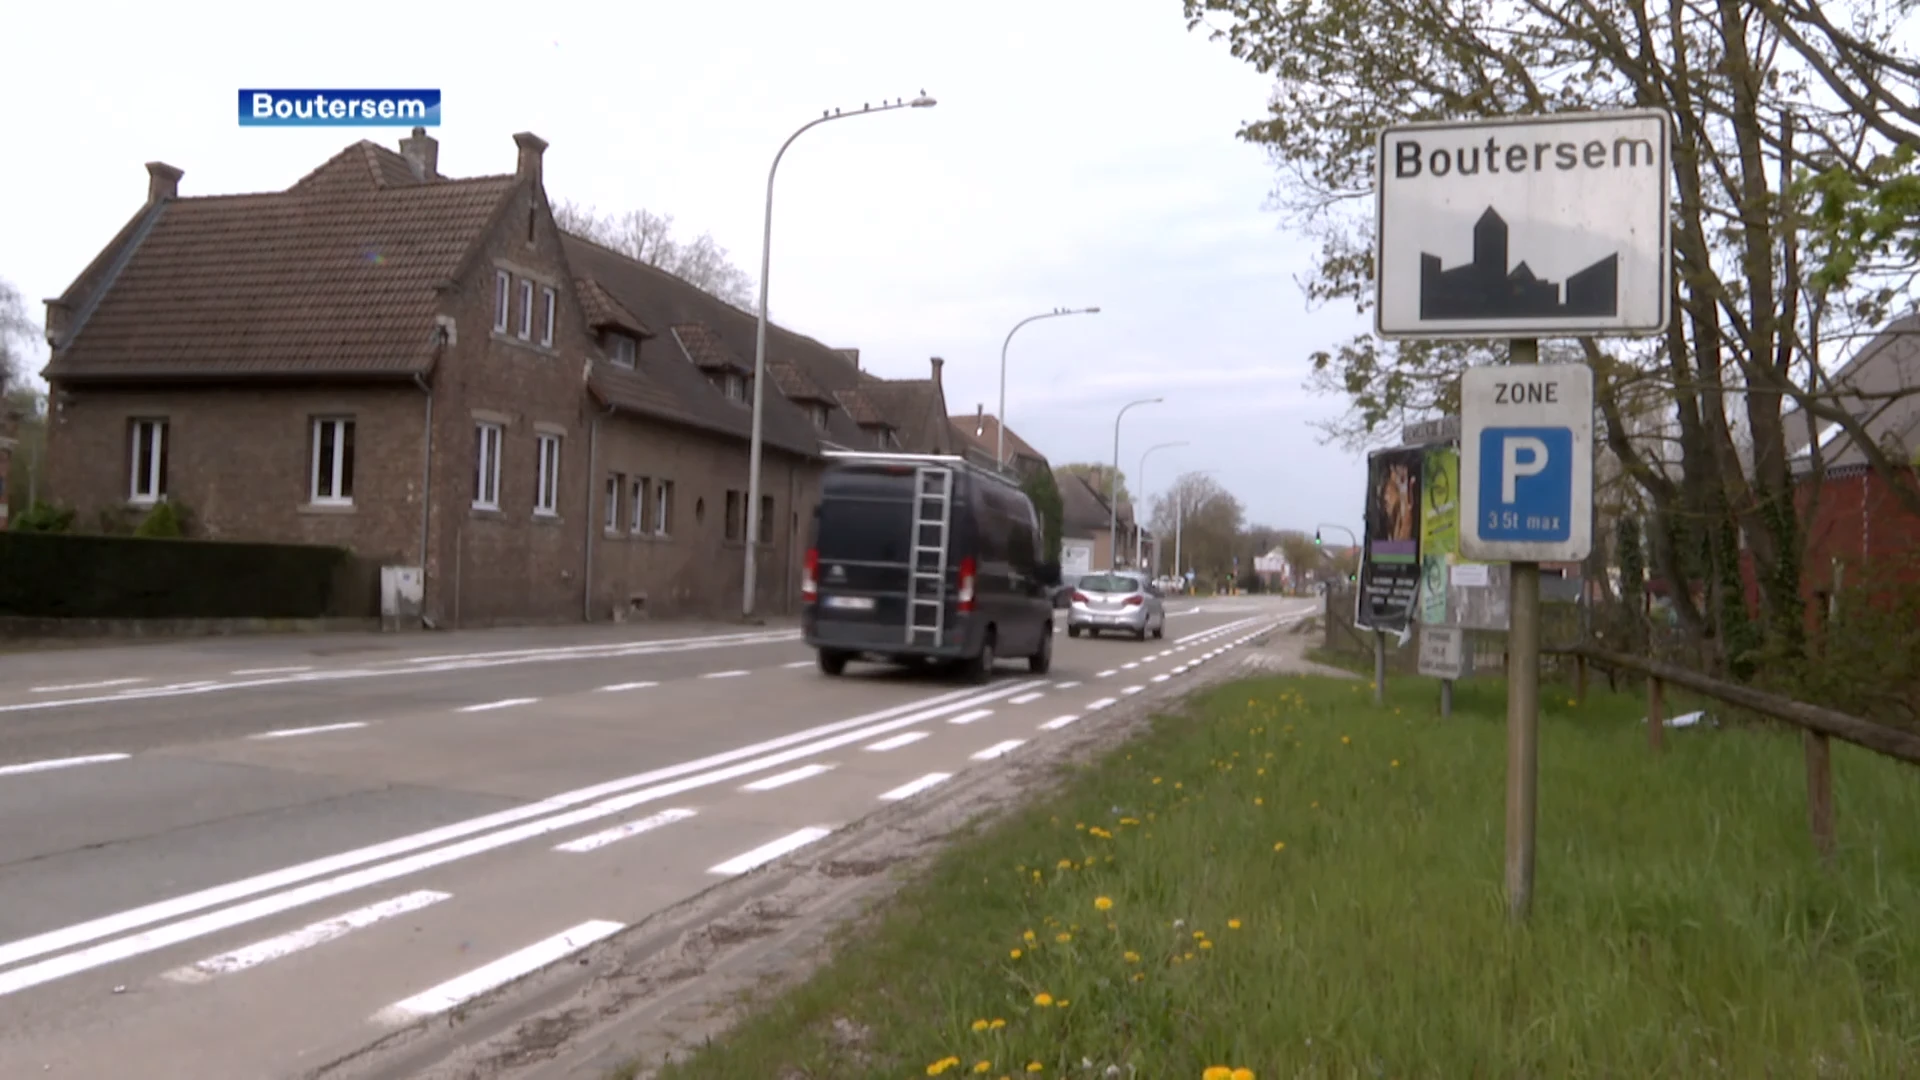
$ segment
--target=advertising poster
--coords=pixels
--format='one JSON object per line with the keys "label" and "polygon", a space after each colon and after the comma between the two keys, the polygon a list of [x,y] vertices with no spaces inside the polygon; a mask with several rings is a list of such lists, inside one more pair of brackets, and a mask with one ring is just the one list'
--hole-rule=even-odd
{"label": "advertising poster", "polygon": [[1458,554],[1458,451],[1450,446],[1435,446],[1425,450],[1421,488],[1422,501],[1420,554],[1422,571],[1419,598],[1420,623],[1430,626],[1447,625],[1450,575]]}
{"label": "advertising poster", "polygon": [[1418,595],[1421,571],[1419,556],[1420,545],[1421,495],[1424,449],[1400,448],[1370,454],[1363,548],[1355,625],[1367,629],[1403,635],[1411,629]]}

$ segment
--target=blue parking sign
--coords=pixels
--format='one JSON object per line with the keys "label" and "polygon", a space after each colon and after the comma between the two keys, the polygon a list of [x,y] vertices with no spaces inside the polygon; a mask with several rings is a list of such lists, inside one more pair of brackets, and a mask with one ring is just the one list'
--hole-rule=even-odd
{"label": "blue parking sign", "polygon": [[1479,432],[1478,477],[1478,536],[1487,542],[1562,543],[1571,538],[1574,520],[1574,433],[1566,427],[1487,427]]}

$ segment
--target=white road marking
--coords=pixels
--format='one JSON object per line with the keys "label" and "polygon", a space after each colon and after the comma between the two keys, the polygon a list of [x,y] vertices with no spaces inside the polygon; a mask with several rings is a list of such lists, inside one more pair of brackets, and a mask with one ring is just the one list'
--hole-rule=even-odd
{"label": "white road marking", "polygon": [[609,693],[651,688],[658,686],[657,681],[637,681],[612,684],[599,688],[599,692]]}
{"label": "white road marking", "polygon": [[1040,727],[1045,730],[1059,730],[1074,722],[1080,717],[1076,714],[1067,714],[1042,723]]}
{"label": "white road marking", "polygon": [[1104,709],[1116,703],[1118,698],[1108,697],[1095,700],[1088,704],[1086,708],[1090,711],[1096,711]]}
{"label": "white road marking", "polygon": [[147,681],[146,677],[128,677],[114,679],[57,685],[29,687],[29,693],[54,693],[107,688],[117,686],[123,686]]}
{"label": "white road marking", "polygon": [[126,760],[131,755],[124,753],[107,753],[59,759],[50,759],[4,766],[0,766],[0,776],[27,774],[98,763]]}
{"label": "white road marking", "polygon": [[592,920],[450,980],[387,1008],[373,1017],[376,1023],[396,1025],[445,1012],[471,999],[562,959],[625,928],[621,923],[603,920]]}
{"label": "white road marking", "polygon": [[741,669],[722,671],[703,674],[700,678],[709,679],[720,679],[744,676],[750,674],[749,670]]}
{"label": "white road marking", "polygon": [[479,712],[519,706],[537,703],[539,699],[535,698],[510,698],[462,707],[457,711],[465,713]]}
{"label": "white road marking", "polygon": [[[244,678],[233,682],[198,682],[121,690],[115,694],[0,704],[0,713],[48,709],[220,691],[487,668],[526,663],[597,660],[787,642],[799,639],[798,631],[778,631],[600,645],[557,647],[407,658],[395,661],[377,661],[365,667]],[[77,688],[94,688],[148,680],[130,679],[87,684]]]}
{"label": "white road marking", "polygon": [[807,765],[742,785],[741,791],[769,791],[825,773],[835,766],[815,763]]}
{"label": "white road marking", "polygon": [[952,774],[935,772],[920,777],[901,786],[881,794],[879,798],[884,801],[899,801],[909,798],[950,778]]}
{"label": "white road marking", "polygon": [[695,816],[696,812],[690,809],[670,809],[554,846],[553,850],[571,853],[583,853]]}
{"label": "white road marking", "polygon": [[333,940],[353,931],[396,916],[419,910],[449,898],[451,894],[432,890],[419,890],[357,909],[242,948],[205,959],[165,974],[170,981],[193,983],[251,968]]}
{"label": "white road marking", "polygon": [[1039,699],[1044,696],[1044,692],[1035,691],[1009,699],[1009,705],[1022,705]]}
{"label": "white road marking", "polygon": [[1095,678],[1106,678],[1117,674],[1117,669],[1109,669],[1096,674]]}
{"label": "white road marking", "polygon": [[950,718],[948,723],[958,725],[966,725],[984,718],[993,714],[994,710],[990,709],[976,709]]}
{"label": "white road marking", "polygon": [[865,749],[869,751],[882,752],[900,748],[918,741],[927,737],[929,733],[914,731],[891,737],[869,745]]}
{"label": "white road marking", "polygon": [[1003,741],[971,755],[974,760],[985,761],[999,757],[1024,744],[1024,740],[1015,739]]}
{"label": "white road marking", "polygon": [[1187,664],[1182,664],[1172,669],[1172,673],[1176,675],[1185,673],[1191,666]]}
{"label": "white road marking", "polygon": [[816,666],[817,660],[801,660],[780,665],[784,668],[791,669],[805,668]]}
{"label": "white road marking", "polygon": [[831,833],[831,828],[817,826],[804,828],[744,853],[710,868],[709,874],[730,876],[742,874],[825,837]]}
{"label": "white road marking", "polygon": [[1147,688],[1143,685],[1134,685],[1123,688],[1121,692],[1124,695],[1131,695],[1139,693]]}
{"label": "white road marking", "polygon": [[1140,666],[1139,662],[1129,662],[1121,665],[1121,670],[1131,670],[1139,667]]}
{"label": "white road marking", "polygon": [[229,674],[236,676],[247,676],[288,674],[306,672],[314,670],[312,665],[295,665],[289,666],[254,668],[232,670]]}
{"label": "white road marking", "polygon": [[0,944],[0,968],[249,897],[254,900],[0,973],[0,996],[348,892],[472,856],[659,800],[866,740],[977,704],[1031,689],[1033,682],[1017,682],[992,691],[956,690],[692,760],[558,794],[547,799],[287,867]]}
{"label": "white road marking", "polygon": [[367,722],[355,721],[323,725],[275,730],[248,736],[249,739],[257,740],[282,738],[368,727]]}
{"label": "white road marking", "polygon": [[1068,681],[1055,684],[1055,688],[1063,690],[1077,687],[1083,684],[1078,681]]}
{"label": "white road marking", "polygon": [[1157,683],[1166,681],[1171,677],[1171,675],[1164,673],[1153,676],[1150,680],[1150,682]]}

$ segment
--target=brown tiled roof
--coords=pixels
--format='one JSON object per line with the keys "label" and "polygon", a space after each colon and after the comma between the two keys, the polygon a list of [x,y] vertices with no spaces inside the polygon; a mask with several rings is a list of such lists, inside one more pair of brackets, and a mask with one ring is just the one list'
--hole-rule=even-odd
{"label": "brown tiled roof", "polygon": [[[589,386],[601,403],[745,440],[751,433],[751,409],[727,398],[688,358],[676,337],[714,343],[733,356],[751,355],[755,321],[753,317],[667,272],[581,238],[565,234],[562,244],[570,266],[577,276],[591,279],[627,312],[646,325],[673,329],[641,347],[635,369],[630,371],[605,362],[595,363]],[[821,436],[803,410],[781,394],[766,393],[763,436],[769,446],[808,456],[818,455]],[[833,411],[829,429],[838,439],[857,440],[859,431],[840,410]],[[770,350],[777,332],[783,347],[791,348],[793,340],[810,341],[769,326]]]}
{"label": "brown tiled roof", "polygon": [[860,427],[882,426],[892,428],[897,427],[878,407],[866,393],[867,387],[842,389],[834,392],[834,397]]}
{"label": "brown tiled roof", "polygon": [[[957,415],[949,418],[959,438],[984,454],[991,461],[996,451],[996,439],[999,429],[997,418],[992,413],[973,415]],[[1025,455],[1045,464],[1047,458],[1010,428],[1005,430],[1005,449],[1009,459]]]}
{"label": "brown tiled roof", "polygon": [[776,387],[791,401],[835,405],[835,399],[823,389],[795,364],[787,361],[771,361],[768,365],[768,372]]}
{"label": "brown tiled roof", "polygon": [[575,281],[576,290],[583,308],[588,326],[595,329],[613,328],[626,331],[640,338],[653,338],[656,334],[622,305],[602,285],[590,278],[582,278]]}
{"label": "brown tiled roof", "polygon": [[[168,200],[153,209],[149,231],[124,234],[125,264],[117,274],[84,273],[61,299],[74,311],[73,324],[45,370],[49,378],[214,378],[274,376],[412,376],[432,368],[436,286],[456,273],[516,182],[515,176],[418,180],[402,156],[365,141],[348,147],[284,192]],[[89,311],[96,282],[106,291]]]}
{"label": "brown tiled roof", "polygon": [[679,344],[687,359],[704,371],[721,371],[750,372],[753,367],[733,354],[719,335],[701,323],[679,323],[670,327],[671,334]]}
{"label": "brown tiled roof", "polygon": [[862,383],[859,392],[897,431],[902,447],[909,453],[948,453],[953,445],[952,432],[945,420],[946,410],[939,385],[932,380],[889,380],[873,378]]}

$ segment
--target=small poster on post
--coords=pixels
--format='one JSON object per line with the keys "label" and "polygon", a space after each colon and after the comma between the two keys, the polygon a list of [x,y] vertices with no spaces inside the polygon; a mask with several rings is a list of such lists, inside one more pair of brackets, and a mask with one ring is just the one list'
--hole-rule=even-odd
{"label": "small poster on post", "polygon": [[1369,455],[1368,490],[1356,623],[1360,628],[1401,635],[1412,629],[1421,578],[1420,548],[1421,496],[1424,450],[1416,447],[1380,451]]}

